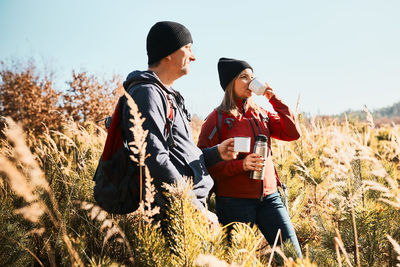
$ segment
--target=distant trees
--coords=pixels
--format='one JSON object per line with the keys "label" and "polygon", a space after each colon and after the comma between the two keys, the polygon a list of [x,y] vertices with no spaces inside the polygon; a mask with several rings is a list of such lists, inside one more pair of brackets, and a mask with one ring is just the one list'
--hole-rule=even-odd
{"label": "distant trees", "polygon": [[72,72],[72,80],[68,82],[69,88],[65,91],[55,87],[52,79],[52,75],[47,73],[40,73],[34,62],[30,61],[24,64],[6,63],[2,61],[0,71],[0,116],[9,116],[15,120],[22,123],[25,131],[34,133],[38,133],[43,131],[45,127],[53,129],[60,129],[62,121],[68,118],[81,122],[98,120],[111,114],[119,95],[122,91],[122,84],[119,78],[115,76],[109,81],[102,82],[96,77],[85,72]]}
{"label": "distant trees", "polygon": [[373,114],[374,116],[381,117],[400,117],[400,102],[397,102],[391,106],[379,109],[374,111]]}
{"label": "distant trees", "polygon": [[9,116],[22,123],[27,131],[39,131],[43,129],[43,124],[53,126],[55,122],[59,122],[60,116],[61,108],[58,104],[61,93],[53,88],[53,83],[48,75],[41,76],[37,74],[37,70],[34,64],[30,62],[24,67],[14,65],[9,67],[2,61],[1,66],[0,75],[1,79],[0,86],[0,111],[2,116]]}
{"label": "distant trees", "polygon": [[68,82],[69,87],[65,95],[63,95],[63,110],[76,121],[95,121],[103,118],[111,114],[113,110],[118,96],[123,93],[123,88],[120,80],[115,74],[111,81],[100,82],[96,76],[89,75],[85,72],[77,73],[74,70],[72,74],[73,79]]}

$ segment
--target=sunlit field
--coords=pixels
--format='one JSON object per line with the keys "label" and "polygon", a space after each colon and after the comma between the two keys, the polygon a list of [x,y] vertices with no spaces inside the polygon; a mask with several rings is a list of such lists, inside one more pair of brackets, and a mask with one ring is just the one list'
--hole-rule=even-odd
{"label": "sunlit field", "polygon": [[[146,199],[136,212],[122,216],[113,216],[98,208],[93,198],[93,176],[103,149],[106,133],[102,127],[88,119],[82,120],[82,116],[90,117],[90,113],[77,112],[74,120],[64,116],[59,118],[57,126],[41,123],[33,130],[26,118],[13,118],[25,123],[21,125],[8,117],[1,117],[0,171],[0,266],[108,266],[112,265],[141,266],[395,266],[400,263],[400,157],[400,126],[395,124],[375,126],[372,116],[368,116],[368,121],[337,120],[328,118],[306,118],[298,114],[302,137],[294,142],[273,141],[273,157],[280,177],[288,186],[288,208],[304,255],[304,259],[296,259],[294,251],[288,243],[281,246],[268,245],[258,229],[245,224],[235,224],[229,242],[225,227],[211,229],[206,220],[190,203],[190,183],[169,187],[167,196],[170,201],[166,223],[168,227],[166,234],[161,232],[160,223],[153,218],[160,211],[152,204],[155,190],[147,171],[142,177],[146,186]],[[199,133],[202,121],[196,118],[192,124],[195,141]],[[135,136],[144,134],[140,126],[133,130]],[[210,210],[214,209],[214,197],[210,196]],[[94,122],[112,109],[92,118]],[[134,118],[139,118],[140,114],[133,113]],[[4,74],[2,92],[4,96]]]}

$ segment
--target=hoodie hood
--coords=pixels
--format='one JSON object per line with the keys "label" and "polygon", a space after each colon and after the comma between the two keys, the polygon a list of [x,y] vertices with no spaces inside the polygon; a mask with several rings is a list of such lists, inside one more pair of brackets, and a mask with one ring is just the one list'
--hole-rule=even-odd
{"label": "hoodie hood", "polygon": [[127,79],[123,82],[123,86],[125,90],[129,93],[128,90],[133,83],[136,84],[142,82],[149,82],[157,84],[164,90],[168,93],[174,95],[178,105],[181,105],[185,112],[185,113],[189,114],[184,106],[184,99],[180,92],[171,88],[165,86],[160,80],[156,74],[152,71],[147,70],[145,71],[141,71],[135,70],[128,74]]}
{"label": "hoodie hood", "polygon": [[123,83],[123,88],[127,91],[132,83],[138,83],[144,81],[149,82],[153,82],[161,86],[168,91],[170,91],[169,89],[165,87],[154,72],[150,71],[140,71],[136,70],[130,73],[129,73],[126,79]]}

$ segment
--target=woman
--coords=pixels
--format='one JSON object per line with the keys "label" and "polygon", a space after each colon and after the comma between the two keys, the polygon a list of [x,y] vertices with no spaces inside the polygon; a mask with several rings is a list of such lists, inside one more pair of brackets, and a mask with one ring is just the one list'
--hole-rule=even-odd
{"label": "woman", "polygon": [[[209,171],[215,182],[216,201],[217,215],[221,223],[225,225],[234,222],[255,223],[259,228],[271,246],[275,239],[278,229],[281,229],[283,241],[290,239],[296,250],[297,254],[301,257],[301,250],[293,227],[286,209],[283,204],[281,197],[277,188],[279,181],[271,158],[272,154],[268,148],[268,154],[265,159],[254,153],[240,153],[236,159],[219,163],[213,166]],[[265,84],[267,88],[263,95],[269,100],[277,114],[270,113],[258,106],[252,99],[252,92],[249,88],[249,84],[253,78],[253,69],[247,62],[235,59],[221,58],[218,63],[218,68],[220,83],[225,94],[221,104],[209,115],[202,127],[198,144],[200,148],[211,147],[229,138],[237,136],[246,136],[251,137],[251,149],[254,145],[256,136],[261,135],[267,136],[270,148],[270,137],[281,140],[290,141],[298,139],[300,135],[295,122],[295,118],[289,108],[277,98],[271,87]],[[255,180],[250,178],[250,172],[261,169],[265,164],[265,174],[263,180]]]}

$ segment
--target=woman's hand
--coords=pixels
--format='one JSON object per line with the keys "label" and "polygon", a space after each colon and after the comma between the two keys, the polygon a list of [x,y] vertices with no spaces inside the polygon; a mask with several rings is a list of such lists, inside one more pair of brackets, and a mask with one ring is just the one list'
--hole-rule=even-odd
{"label": "woman's hand", "polygon": [[274,91],[273,90],[268,84],[269,83],[265,83],[266,87],[267,87],[263,95],[269,100],[275,95]]}
{"label": "woman's hand", "polygon": [[231,138],[224,140],[222,143],[217,146],[219,147],[217,147],[221,157],[224,160],[229,160],[236,159],[238,152],[235,152],[234,149],[234,138]]}
{"label": "woman's hand", "polygon": [[243,167],[244,171],[253,171],[258,170],[258,171],[262,169],[264,165],[265,159],[258,154],[254,153],[246,156],[243,162]]}

